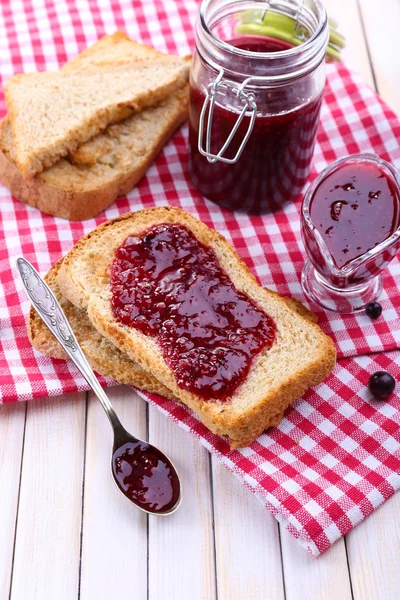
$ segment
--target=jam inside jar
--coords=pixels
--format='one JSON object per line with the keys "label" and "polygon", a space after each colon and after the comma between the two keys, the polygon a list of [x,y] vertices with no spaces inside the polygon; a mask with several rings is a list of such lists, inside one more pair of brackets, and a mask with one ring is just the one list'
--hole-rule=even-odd
{"label": "jam inside jar", "polygon": [[310,260],[305,266],[302,277],[303,289],[310,298],[325,308],[342,312],[356,312],[364,309],[365,305],[376,300],[381,290],[381,273],[400,248],[400,176],[393,166],[375,155],[363,154],[346,157],[337,161],[325,169],[312,184],[304,199],[302,209],[302,235],[306,251]]}
{"label": "jam inside jar", "polygon": [[[196,28],[196,48],[191,69],[189,123],[189,169],[192,180],[201,193],[209,199],[227,208],[258,214],[277,210],[287,202],[298,198],[308,178],[313,154],[325,81],[325,54],[328,36],[325,11],[319,2],[310,2],[300,11],[298,1],[275,2],[263,11],[260,2],[246,3],[246,11],[240,13],[240,2],[234,1],[224,4],[223,15],[219,15],[218,0],[203,0]],[[268,9],[292,18],[299,36],[296,45],[267,35],[263,20]],[[253,12],[247,8],[254,3]],[[254,35],[253,30],[264,34]]]}

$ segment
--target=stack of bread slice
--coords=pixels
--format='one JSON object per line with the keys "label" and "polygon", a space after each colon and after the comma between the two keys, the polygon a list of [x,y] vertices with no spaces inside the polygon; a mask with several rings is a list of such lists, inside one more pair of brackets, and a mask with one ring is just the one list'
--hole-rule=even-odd
{"label": "stack of bread slice", "polygon": [[[90,363],[96,371],[117,381],[179,400],[191,408],[212,432],[228,437],[232,447],[246,446],[265,429],[280,422],[285,409],[311,386],[318,384],[329,374],[335,363],[335,349],[331,339],[324,334],[315,322],[315,318],[298,303],[261,287],[234,250],[222,236],[183,210],[169,207],[158,207],[127,214],[105,223],[82,238],[68,254],[50,270],[45,279],[60,301]],[[253,361],[247,377],[228,399],[220,400],[216,397],[211,400],[206,400],[180,387],[156,340],[133,328],[116,321],[111,306],[110,270],[116,251],[129,236],[142,236],[147,230],[158,224],[181,225],[190,231],[200,242],[213,250],[215,259],[229,277],[236,289],[244,293],[273,319],[276,329],[276,336],[271,348],[262,350]],[[58,343],[37,315],[31,310],[28,327],[30,339],[34,347],[50,357],[68,358]]]}
{"label": "stack of bread slice", "polygon": [[65,64],[60,72],[24,74],[11,77],[5,87],[5,92],[8,114],[0,124],[0,180],[16,198],[47,213],[72,220],[83,220],[93,217],[112,203],[118,196],[126,194],[140,180],[155,157],[176,129],[187,118],[189,60],[167,55],[131,40],[122,31],[104,37],[73,60]]}

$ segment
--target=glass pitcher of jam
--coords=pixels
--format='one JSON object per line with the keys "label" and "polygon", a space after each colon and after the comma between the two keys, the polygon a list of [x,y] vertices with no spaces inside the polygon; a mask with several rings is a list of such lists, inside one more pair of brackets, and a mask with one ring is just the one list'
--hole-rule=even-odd
{"label": "glass pitcher of jam", "polygon": [[[295,200],[301,192],[308,178],[313,154],[325,81],[325,56],[329,35],[326,11],[318,0],[286,0],[256,1],[234,0],[203,0],[196,25],[196,48],[191,69],[189,123],[189,170],[194,184],[205,197],[231,209],[260,214],[278,209],[286,202]],[[266,17],[271,11],[276,15],[291,17],[296,45],[287,42],[267,36]]]}
{"label": "glass pitcher of jam", "polygon": [[364,310],[367,304],[376,300],[382,290],[382,272],[400,249],[400,174],[391,164],[372,154],[360,154],[345,157],[328,166],[314,181],[304,197],[301,213],[301,233],[308,259],[302,274],[302,287],[308,297],[324,308],[342,313],[354,313]]}

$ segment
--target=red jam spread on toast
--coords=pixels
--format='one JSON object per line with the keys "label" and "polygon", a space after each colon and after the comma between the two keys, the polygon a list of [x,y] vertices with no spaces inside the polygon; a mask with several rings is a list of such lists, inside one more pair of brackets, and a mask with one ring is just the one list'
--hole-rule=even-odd
{"label": "red jam spread on toast", "polygon": [[116,320],[156,339],[166,362],[174,374],[178,386],[206,400],[214,399],[225,400],[230,397],[247,376],[254,357],[264,349],[271,347],[275,338],[275,325],[272,319],[264,312],[244,293],[236,289],[228,275],[220,266],[213,250],[200,242],[191,231],[181,225],[171,224],[161,224],[154,226],[139,236],[128,237],[121,247],[117,249],[111,269],[112,312]]}
{"label": "red jam spread on toast", "polygon": [[365,162],[343,164],[321,181],[314,194],[310,204],[310,216],[323,239],[337,267],[342,268],[352,260],[363,255],[392,235],[399,225],[400,217],[400,200],[395,181],[376,165]]}

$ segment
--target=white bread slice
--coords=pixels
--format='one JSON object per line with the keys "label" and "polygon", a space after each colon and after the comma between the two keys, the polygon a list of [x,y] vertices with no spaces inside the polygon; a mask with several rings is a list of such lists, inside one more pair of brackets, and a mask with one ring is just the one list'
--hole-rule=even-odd
{"label": "white bread slice", "polygon": [[[75,306],[61,295],[57,279],[58,272],[62,263],[62,258],[51,268],[44,278],[58,300],[92,368],[99,373],[122,384],[131,385],[142,390],[159,394],[175,400],[170,391],[152,375],[144,370],[96,330],[88,318],[86,310]],[[31,306],[28,318],[28,336],[32,346],[46,356],[59,359],[69,360],[68,356],[46,325]],[[288,297],[282,299],[297,312],[314,323],[316,319],[315,315],[306,309],[300,302]]]}
{"label": "white bread slice", "polygon": [[81,73],[71,72],[19,74],[12,77],[6,83],[5,94],[9,117],[15,145],[15,160],[22,174],[26,177],[31,177],[54,164],[58,159],[76,150],[80,144],[90,139],[111,125],[149,106],[153,106],[165,99],[174,91],[182,87],[188,76],[188,65],[185,60],[174,57],[164,57],[136,62],[131,65],[106,66]]}
{"label": "white bread slice", "polygon": [[[14,143],[8,117],[4,118],[0,126],[0,179],[13,195],[21,201],[46,213],[71,220],[85,220],[93,217],[106,208],[118,197],[128,193],[143,176],[151,163],[174,132],[187,117],[188,85],[186,84],[158,106],[143,110],[117,125],[110,126],[107,130],[82,145],[69,157],[61,160],[52,167],[29,179],[23,178],[15,163]],[[158,51],[129,39],[122,31],[103,38],[62,67],[62,71],[74,72],[100,65],[121,64],[165,56]]]}
{"label": "white bread slice", "polygon": [[139,43],[131,39],[123,31],[117,31],[113,34],[104,36],[94,44],[84,50],[75,58],[62,65],[62,72],[75,72],[110,65],[126,64],[133,61],[156,59],[167,55],[150,46]]}
{"label": "white bread slice", "polygon": [[[78,308],[73,305],[61,295],[56,278],[62,262],[60,259],[50,270],[44,278],[58,300],[68,320],[87,359],[94,370],[103,375],[121,383],[134,386],[139,389],[160,394],[167,397],[172,398],[171,392],[156,379],[141,368],[137,363],[121,352],[110,342],[98,333],[89,320],[86,311]],[[46,325],[31,306],[28,319],[28,336],[33,346],[45,355],[50,357],[68,360],[68,356]]]}
{"label": "white bread slice", "polygon": [[62,159],[53,166],[34,177],[29,179],[24,178],[13,160],[14,150],[13,137],[8,123],[5,119],[0,125],[0,180],[11,192],[15,198],[48,214],[75,221],[90,219],[109,206],[118,197],[127,194],[144,175],[152,162],[175,131],[187,117],[188,90],[186,85],[158,106],[141,111],[123,122],[108,127],[106,131],[78,148],[74,156],[69,159]]}
{"label": "white bread slice", "polygon": [[[179,399],[190,407],[213,432],[228,437],[233,448],[247,445],[269,426],[276,424],[289,404],[302,395],[306,389],[321,382],[331,371],[335,363],[336,352],[332,342],[316,324],[311,323],[291,309],[279,296],[261,287],[223,236],[211,229],[183,210],[169,207],[159,207],[125,215],[102,225],[81,239],[64,259],[57,278],[61,293],[76,306],[86,309],[91,322],[100,333],[159,380]],[[110,265],[113,260],[115,251],[129,235],[138,235],[154,225],[161,223],[174,223],[184,225],[195,235],[200,242],[212,248],[219,263],[228,275],[237,289],[245,293],[274,320],[276,327],[276,338],[271,348],[260,353],[254,360],[247,378],[228,401],[206,401],[178,386],[173,373],[166,363],[156,340],[118,322],[113,317],[110,304]]]}
{"label": "white bread slice", "polygon": [[[113,67],[119,65],[131,65],[136,62],[144,60],[149,60],[169,56],[151,47],[137,42],[131,39],[123,31],[116,31],[114,34],[106,35],[99,39],[96,43],[82,51],[79,55],[64,64],[61,68],[62,73],[76,73],[108,66]],[[3,120],[8,122],[8,116],[6,115]],[[189,61],[190,57],[185,57],[183,60]]]}

